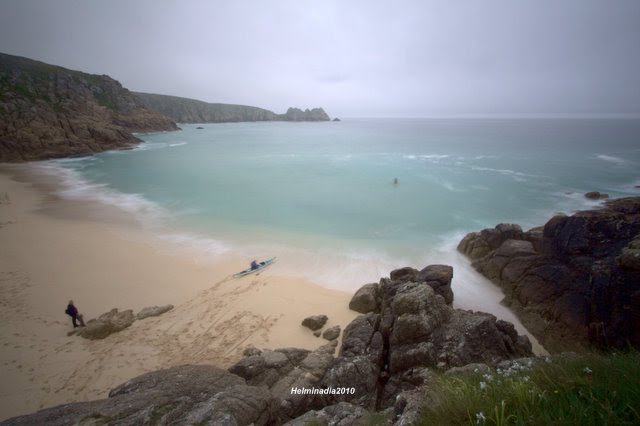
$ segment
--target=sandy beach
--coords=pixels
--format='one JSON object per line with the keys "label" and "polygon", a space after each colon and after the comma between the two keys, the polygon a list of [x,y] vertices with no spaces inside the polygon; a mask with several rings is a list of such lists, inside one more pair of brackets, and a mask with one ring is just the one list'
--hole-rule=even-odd
{"label": "sandy beach", "polygon": [[[280,259],[262,272],[233,280],[232,274],[246,268],[252,259],[231,251],[213,256],[163,237],[147,228],[131,213],[100,202],[65,198],[57,195],[61,183],[41,169],[28,165],[3,165],[0,171],[0,312],[2,338],[0,356],[5,378],[0,384],[0,420],[67,402],[105,398],[111,388],[143,373],[183,364],[207,364],[225,368],[237,361],[247,346],[262,348],[297,347],[314,349],[327,342],[300,325],[308,315],[325,314],[330,318],[325,328],[338,324],[343,329],[358,314],[347,308],[353,293],[330,289],[304,279],[287,275],[287,263],[297,259]],[[115,308],[121,310],[132,309],[134,314],[149,306],[172,304],[176,308],[160,316],[137,321],[130,327],[105,339],[92,341],[66,334],[74,328],[64,310],[69,299],[73,299],[87,321]],[[503,296],[499,288],[482,279],[473,286],[453,286],[457,298],[454,307],[492,312],[500,318],[513,322],[519,332],[528,334],[536,353],[546,353],[509,309],[499,304]],[[458,270],[459,280],[473,280],[468,271]]]}
{"label": "sandy beach", "polygon": [[[205,262],[156,237],[124,214],[106,206],[58,199],[30,173],[28,166],[5,166],[0,172],[0,301],[1,336],[0,361],[4,375],[0,385],[0,420],[66,402],[102,398],[115,386],[137,375],[161,368],[190,363],[226,367],[238,360],[246,346],[269,348],[293,346],[313,349],[326,342],[299,324],[306,316],[323,313],[330,317],[326,327],[338,324],[343,328],[357,315],[347,308],[352,294],[328,289],[300,279],[280,275],[278,262],[262,272],[239,279],[229,279],[230,275],[246,267],[251,259],[235,255],[226,256],[221,263]],[[114,308],[138,311],[147,306],[172,304],[176,307],[166,314],[134,322],[132,326],[103,340],[92,341],[66,334],[72,330],[71,320],[64,312],[68,299],[73,299],[87,321]]]}

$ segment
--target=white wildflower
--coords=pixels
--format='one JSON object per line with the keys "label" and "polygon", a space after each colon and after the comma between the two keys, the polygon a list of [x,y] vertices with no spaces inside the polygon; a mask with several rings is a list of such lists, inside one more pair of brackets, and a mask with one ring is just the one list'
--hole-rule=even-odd
{"label": "white wildflower", "polygon": [[530,378],[529,376],[524,376],[523,378],[522,376],[522,381],[525,382],[529,382]]}
{"label": "white wildflower", "polygon": [[486,419],[483,413],[484,412],[478,412],[480,413],[476,413],[476,424],[484,424],[486,421]]}
{"label": "white wildflower", "polygon": [[493,376],[490,374],[485,374],[484,373],[483,378],[487,380],[487,382],[489,382],[493,380]]}
{"label": "white wildflower", "polygon": [[593,372],[589,367],[585,367],[583,371],[585,372],[583,373],[590,374]]}
{"label": "white wildflower", "polygon": [[485,390],[486,388],[486,382],[482,381],[479,383],[480,387],[481,390]]}

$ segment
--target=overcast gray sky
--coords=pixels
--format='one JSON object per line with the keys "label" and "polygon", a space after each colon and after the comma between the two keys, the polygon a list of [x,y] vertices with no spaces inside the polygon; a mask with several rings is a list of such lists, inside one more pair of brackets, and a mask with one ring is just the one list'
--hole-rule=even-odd
{"label": "overcast gray sky", "polygon": [[407,1],[299,0],[174,1],[0,0],[0,51],[23,56],[87,72],[110,75],[132,90],[184,96],[212,102],[247,104],[282,112],[289,106],[324,107],[331,116],[414,116],[505,113],[510,114],[585,114],[618,113],[640,115],[640,1],[602,0]]}

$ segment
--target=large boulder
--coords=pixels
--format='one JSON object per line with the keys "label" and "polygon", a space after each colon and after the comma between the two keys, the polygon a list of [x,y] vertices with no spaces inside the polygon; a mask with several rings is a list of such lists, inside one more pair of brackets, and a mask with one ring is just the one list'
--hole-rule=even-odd
{"label": "large boulder", "polygon": [[277,408],[276,402],[266,388],[247,386],[243,379],[217,367],[185,365],[157,371],[134,378],[112,390],[107,399],[67,404],[42,410],[32,414],[7,420],[3,423],[10,426],[44,424],[48,425],[91,424],[120,424],[124,425],[147,424],[253,424],[258,425],[273,424],[276,418]]}
{"label": "large boulder", "polygon": [[593,200],[608,199],[609,195],[605,193],[601,193],[597,191],[591,191],[584,194],[586,198]]}
{"label": "large boulder", "polygon": [[500,224],[492,229],[485,229],[479,232],[468,233],[461,241],[457,247],[459,251],[473,259],[477,259],[485,256],[490,252],[496,249],[505,241],[509,239],[513,239],[518,240],[523,238],[523,232],[521,226],[514,224]]}
{"label": "large boulder", "polygon": [[325,325],[328,320],[328,316],[322,314],[320,315],[316,315],[305,318],[302,322],[302,326],[306,327],[314,331],[321,329]]}
{"label": "large boulder", "polygon": [[418,282],[426,282],[435,292],[437,294],[443,297],[448,306],[452,304],[454,296],[451,286],[453,275],[453,267],[446,265],[430,265],[420,271]]}
{"label": "large boulder", "polygon": [[148,307],[144,308],[136,315],[136,319],[139,320],[144,319],[149,317],[158,316],[169,311],[175,307],[170,304],[169,305],[157,306]]}
{"label": "large boulder", "polygon": [[365,314],[371,312],[377,312],[379,307],[380,299],[379,291],[377,282],[365,285],[358,290],[357,291],[352,298],[349,304],[349,308],[357,312]]}
{"label": "large boulder", "polygon": [[336,340],[340,336],[341,330],[340,326],[336,325],[325,330],[322,335],[324,339],[329,340],[329,341]]}
{"label": "large boulder", "polygon": [[421,283],[425,283],[434,289],[435,293],[442,296],[448,305],[452,304],[454,296],[451,286],[451,282],[453,277],[453,267],[446,265],[430,265],[419,271],[410,267],[406,267],[394,270],[390,274],[390,281],[395,284],[411,282]]}
{"label": "large boulder", "polygon": [[98,319],[93,319],[87,322],[86,327],[83,327],[77,334],[90,340],[103,339],[112,334],[123,330],[131,325],[136,320],[132,310],[127,310],[120,312],[115,308],[110,311],[101,315]]}
{"label": "large boulder", "polygon": [[368,411],[356,405],[345,402],[341,402],[325,407],[320,410],[312,410],[284,424],[284,426],[301,426],[316,425],[350,426],[363,423],[366,416],[369,414]]}
{"label": "large boulder", "polygon": [[229,368],[229,372],[244,378],[249,385],[262,386],[270,387],[297,367],[310,353],[310,351],[296,348],[283,348],[285,349],[267,350],[263,350],[256,353],[252,351],[249,356],[245,357]]}

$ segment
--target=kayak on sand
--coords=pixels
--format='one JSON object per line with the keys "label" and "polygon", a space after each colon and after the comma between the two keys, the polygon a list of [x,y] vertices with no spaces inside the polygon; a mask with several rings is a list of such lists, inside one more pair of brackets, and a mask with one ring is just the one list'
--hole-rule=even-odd
{"label": "kayak on sand", "polygon": [[247,275],[254,273],[261,270],[265,268],[274,262],[276,258],[275,257],[265,261],[257,263],[256,267],[254,268],[249,268],[237,273],[233,275],[234,278],[238,278]]}

